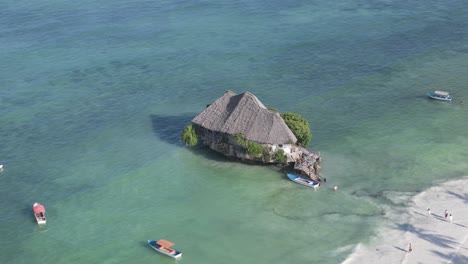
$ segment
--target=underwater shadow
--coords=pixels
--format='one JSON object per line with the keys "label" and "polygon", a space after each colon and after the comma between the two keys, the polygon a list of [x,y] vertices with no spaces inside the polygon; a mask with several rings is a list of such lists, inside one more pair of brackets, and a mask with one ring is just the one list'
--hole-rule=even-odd
{"label": "underwater shadow", "polygon": [[147,241],[139,241],[138,244],[140,244],[141,247],[144,247],[149,249],[152,250],[152,249],[149,245]]}
{"label": "underwater shadow", "polygon": [[[185,147],[185,144],[181,140],[181,134],[184,128],[189,124],[196,114],[187,113],[179,116],[172,116],[150,115],[152,126],[153,132],[163,141],[167,143],[181,147]],[[236,160],[230,159],[219,153],[210,149],[206,146],[199,144],[198,146],[192,147],[187,147],[188,150],[198,155],[201,155],[206,158],[211,160],[227,162]]]}
{"label": "underwater shadow", "polygon": [[[183,130],[187,125],[191,123],[192,119],[197,115],[195,114],[186,113],[178,116],[173,116],[151,115],[150,116],[153,132],[163,141],[170,144],[181,147],[185,147],[185,144],[181,140],[181,134]],[[252,165],[267,166],[269,165],[264,165],[258,162],[252,162],[240,161],[240,159],[232,157],[227,157],[220,153],[210,149],[208,146],[198,143],[200,144],[194,147],[187,147],[188,150],[195,154],[200,155],[207,159],[222,162],[240,162],[247,165]]]}
{"label": "underwater shadow", "polygon": [[274,165],[270,164],[263,164],[259,162],[251,161],[244,161],[238,158],[234,157],[228,157],[223,154],[211,149],[207,146],[202,144],[200,144],[194,147],[187,147],[188,150],[193,153],[201,156],[208,160],[216,161],[219,162],[234,163],[241,164],[247,166],[261,166],[268,167],[272,168],[276,170],[278,168]]}
{"label": "underwater shadow", "polygon": [[[189,124],[196,114],[185,113],[187,114],[175,116],[150,115],[151,122],[153,131],[161,140],[167,143],[181,147],[185,147],[185,144],[181,140],[181,134],[184,128]],[[196,154],[201,155],[206,158],[211,160],[220,161],[230,161],[232,160],[219,153],[210,149],[206,146],[199,144],[198,146],[192,147],[187,147],[188,150]]]}
{"label": "underwater shadow", "polygon": [[185,146],[181,140],[181,133],[184,128],[189,124],[195,115],[187,113],[179,116],[172,116],[150,115],[153,132],[162,140],[167,143],[174,145],[181,146]]}
{"label": "underwater shadow", "polygon": [[225,156],[222,154],[211,149],[207,146],[200,144],[198,146],[194,147],[188,148],[188,150],[195,154],[200,155],[207,159],[216,161],[221,162],[235,162],[236,160]]}
{"label": "underwater shadow", "polygon": [[22,215],[29,218],[29,221],[32,223],[36,223],[37,225],[37,222],[35,218],[32,206],[33,205],[29,206],[24,205],[26,206],[20,210],[21,214]]}

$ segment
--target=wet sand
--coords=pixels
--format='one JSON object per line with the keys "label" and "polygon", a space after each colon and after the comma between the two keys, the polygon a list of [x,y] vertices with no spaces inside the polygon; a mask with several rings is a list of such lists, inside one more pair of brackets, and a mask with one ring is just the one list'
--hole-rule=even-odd
{"label": "wet sand", "polygon": [[[368,243],[358,245],[353,253],[342,264],[361,263],[423,263],[427,264],[434,263],[443,263],[464,264],[468,263],[468,176],[460,180],[447,182],[418,194],[412,198],[406,209],[400,212],[394,211],[387,213],[387,220],[379,230],[378,235]],[[452,222],[449,217],[445,218],[445,210],[452,215]],[[408,251],[410,242],[412,246],[412,252]]]}

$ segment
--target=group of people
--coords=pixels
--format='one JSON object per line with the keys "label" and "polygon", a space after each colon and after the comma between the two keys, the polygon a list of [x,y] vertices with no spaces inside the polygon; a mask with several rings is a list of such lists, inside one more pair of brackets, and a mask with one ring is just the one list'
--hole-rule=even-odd
{"label": "group of people", "polygon": [[449,219],[449,221],[452,222],[453,221],[453,217],[451,213],[450,215],[447,210],[445,210],[444,215],[445,219],[447,220],[448,217]]}
{"label": "group of people", "polygon": [[[453,217],[451,213],[450,215],[446,209],[444,212],[444,216],[445,220],[449,220],[451,224],[453,221]],[[408,253],[411,253],[413,249],[412,250],[412,245],[410,242],[408,248]],[[428,215],[431,215],[432,214],[430,208],[428,208],[427,211]]]}
{"label": "group of people", "polygon": [[[453,220],[453,217],[451,213],[450,215],[446,209],[444,213],[444,217],[447,221],[447,217],[450,222],[454,221]],[[427,210],[428,215],[431,215],[431,211],[429,207]]]}
{"label": "group of people", "polygon": [[[338,189],[337,185],[334,185],[333,188],[334,191],[337,191]],[[327,182],[327,178],[323,178],[323,183],[326,183]],[[320,182],[319,185],[320,187]]]}

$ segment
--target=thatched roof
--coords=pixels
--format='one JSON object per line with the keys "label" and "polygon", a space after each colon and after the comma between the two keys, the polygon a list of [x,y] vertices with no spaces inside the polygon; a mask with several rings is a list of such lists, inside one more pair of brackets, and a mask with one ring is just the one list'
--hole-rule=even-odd
{"label": "thatched roof", "polygon": [[202,112],[192,120],[193,123],[210,130],[234,135],[239,133],[243,133],[247,139],[258,143],[267,144],[281,144],[296,143],[297,139],[278,113],[269,110],[258,100],[256,96],[248,92],[240,94],[236,94],[230,91],[226,91],[225,94],[210,105]]}

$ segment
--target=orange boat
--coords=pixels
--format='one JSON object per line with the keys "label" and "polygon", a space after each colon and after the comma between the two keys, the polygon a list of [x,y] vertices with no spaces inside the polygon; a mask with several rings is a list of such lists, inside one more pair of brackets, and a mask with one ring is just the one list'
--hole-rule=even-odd
{"label": "orange boat", "polygon": [[36,202],[33,206],[34,215],[38,224],[41,225],[46,224],[46,219],[45,212],[46,214],[45,207],[41,204]]}
{"label": "orange boat", "polygon": [[153,240],[148,240],[148,243],[152,248],[161,253],[176,259],[178,259],[182,257],[182,252],[176,250],[172,248],[171,247],[175,244],[171,242],[166,240],[161,239],[157,241]]}

